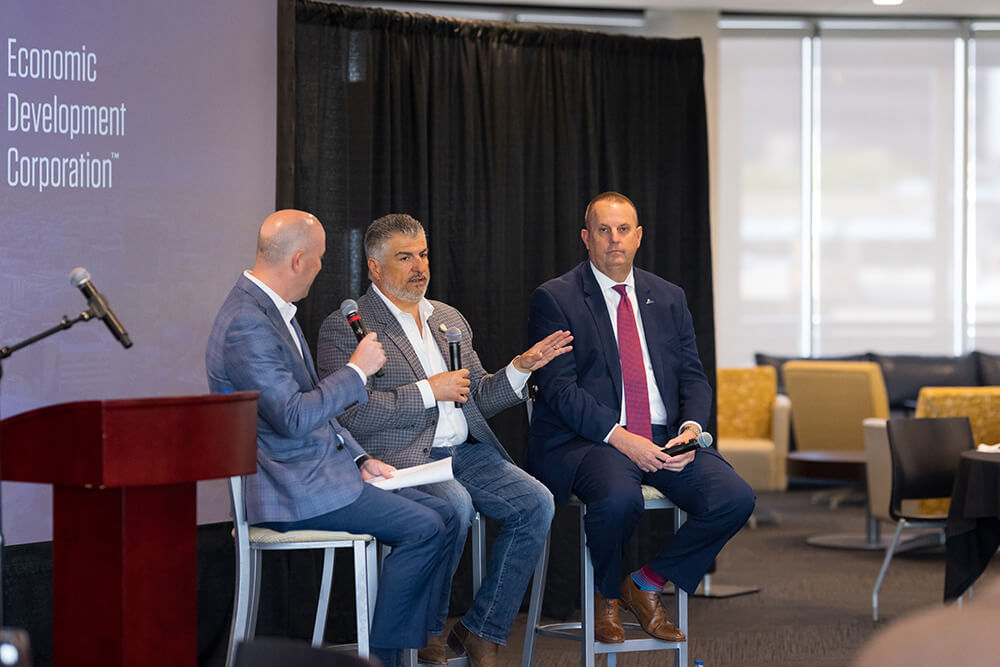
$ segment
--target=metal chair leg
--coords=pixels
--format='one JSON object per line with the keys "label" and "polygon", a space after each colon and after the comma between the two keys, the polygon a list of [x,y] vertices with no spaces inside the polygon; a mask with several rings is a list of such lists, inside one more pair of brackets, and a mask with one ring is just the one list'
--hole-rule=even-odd
{"label": "metal chair leg", "polygon": [[315,647],[320,647],[323,641],[332,585],[335,555],[335,548],[324,549],[324,559],[321,583],[317,605],[311,645]]}
{"label": "metal chair leg", "polygon": [[581,577],[581,631],[582,635],[581,648],[582,653],[581,660],[582,667],[594,667],[595,662],[594,611],[594,577],[593,566],[589,550],[586,544],[585,519],[586,506],[581,504],[579,524],[580,531]]}
{"label": "metal chair leg", "polygon": [[878,593],[888,567],[900,538],[901,532],[904,526],[904,521],[898,521],[896,530],[892,541],[886,551],[885,557],[873,589],[872,598],[873,621],[878,621]]}
{"label": "metal chair leg", "polygon": [[259,607],[259,601],[261,581],[262,563],[262,554],[260,550],[255,549],[251,549],[251,583],[250,606],[249,614],[245,636],[247,640],[252,640],[255,636]]}
{"label": "metal chair leg", "polygon": [[236,645],[245,640],[250,607],[251,567],[249,548],[243,551],[237,543],[236,552],[236,562],[237,580],[228,647],[227,648],[226,667],[232,667]]}
{"label": "metal chair leg", "polygon": [[476,512],[472,520],[471,529],[473,581],[473,596],[477,595],[481,585],[483,577],[484,562],[485,554],[485,520],[479,512]]}
{"label": "metal chair leg", "polygon": [[551,531],[546,537],[545,544],[534,573],[531,592],[524,645],[522,655],[521,667],[531,667],[534,647],[537,636],[537,629],[540,624],[542,603],[547,573],[547,567],[551,543]]}

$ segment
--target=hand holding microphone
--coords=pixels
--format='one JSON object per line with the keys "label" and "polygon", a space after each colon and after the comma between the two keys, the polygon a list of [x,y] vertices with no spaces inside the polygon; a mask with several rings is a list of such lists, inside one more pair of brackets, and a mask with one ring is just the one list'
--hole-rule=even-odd
{"label": "hand holding microphone", "polygon": [[701,448],[707,448],[711,446],[713,442],[713,438],[710,433],[702,431],[694,438],[685,442],[669,447],[662,448],[661,451],[671,457]]}
{"label": "hand holding microphone", "polygon": [[359,315],[357,302],[352,299],[345,299],[340,306],[340,310],[350,325],[358,341],[358,346],[349,361],[359,367],[368,376],[382,377],[384,373],[382,367],[386,360],[384,352],[374,333],[370,335],[366,330]]}
{"label": "hand holding microphone", "polygon": [[442,401],[453,400],[455,408],[461,408],[463,403],[467,402],[471,384],[468,370],[461,367],[461,331],[457,328],[453,327],[446,330],[445,337],[449,350],[448,359],[450,371],[443,373],[439,373],[427,378],[436,401]]}

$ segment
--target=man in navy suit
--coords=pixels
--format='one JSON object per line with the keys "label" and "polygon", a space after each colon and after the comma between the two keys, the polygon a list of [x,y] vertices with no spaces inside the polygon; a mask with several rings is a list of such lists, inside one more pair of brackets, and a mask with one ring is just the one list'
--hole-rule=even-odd
{"label": "man in navy suit", "polygon": [[304,298],[321,267],[326,235],[318,219],[303,211],[283,210],[268,216],[259,231],[255,266],[240,278],[219,311],[207,345],[206,366],[212,392],[259,390],[257,473],[246,479],[246,510],[249,523],[281,531],[309,529],[371,534],[393,549],[383,564],[371,631],[371,652],[387,667],[395,667],[399,661],[399,649],[424,647],[435,604],[448,582],[444,555],[459,533],[459,524],[448,503],[410,488],[389,493],[364,482],[377,475],[391,475],[395,468],[369,456],[335,418],[345,409],[368,401],[366,382],[385,362],[385,354],[373,333],[359,343],[345,366],[319,381],[308,346],[294,317],[296,307],[291,303]]}
{"label": "man in navy suit", "polygon": [[[532,418],[527,469],[551,488],[557,503],[565,503],[572,492],[586,504],[585,530],[595,569],[596,595],[595,637],[601,642],[622,643],[624,634],[618,614],[619,601],[634,612],[647,634],[670,641],[684,641],[684,634],[668,619],[658,595],[668,580],[691,594],[724,544],[743,526],[755,505],[752,491],[715,449],[702,449],[670,457],[661,448],[695,439],[711,414],[711,390],[698,356],[692,320],[682,289],[632,265],[642,237],[635,207],[625,195],[607,191],[589,203],[581,236],[590,260],[537,288],[531,297],[531,340],[538,340],[556,330],[571,330],[575,338],[572,352],[556,358],[535,373],[539,389]],[[688,520],[667,545],[642,568],[621,578],[622,551],[643,511],[642,484],[655,487],[688,513]]]}

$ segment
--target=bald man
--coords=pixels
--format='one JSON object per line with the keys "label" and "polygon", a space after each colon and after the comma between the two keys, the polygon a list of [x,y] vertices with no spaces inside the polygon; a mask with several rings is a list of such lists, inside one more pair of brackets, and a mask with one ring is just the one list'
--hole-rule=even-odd
{"label": "bald man", "polygon": [[312,529],[371,534],[393,549],[383,564],[371,631],[371,652],[387,667],[398,665],[400,649],[424,647],[434,605],[446,584],[446,553],[458,534],[459,524],[449,503],[412,489],[389,493],[364,482],[377,475],[391,475],[395,468],[369,456],[335,417],[347,408],[367,402],[366,381],[386,360],[374,333],[359,342],[346,365],[319,381],[304,335],[294,319],[296,301],[304,298],[322,265],[326,234],[317,218],[300,210],[281,210],[268,217],[259,229],[255,267],[243,273],[220,309],[207,345],[206,362],[209,385],[213,392],[258,390],[257,473],[246,478],[246,512],[249,523],[281,531]]}

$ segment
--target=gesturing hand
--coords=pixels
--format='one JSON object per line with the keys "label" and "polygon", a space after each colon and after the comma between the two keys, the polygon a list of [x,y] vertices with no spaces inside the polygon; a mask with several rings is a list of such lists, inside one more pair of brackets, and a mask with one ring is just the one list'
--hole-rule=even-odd
{"label": "gesturing hand", "polygon": [[513,363],[516,369],[525,373],[529,373],[544,367],[550,360],[573,349],[570,343],[573,339],[572,334],[568,331],[559,330],[545,337],[515,359]]}

